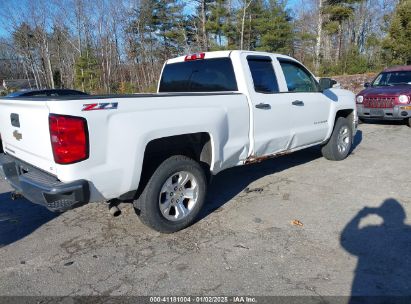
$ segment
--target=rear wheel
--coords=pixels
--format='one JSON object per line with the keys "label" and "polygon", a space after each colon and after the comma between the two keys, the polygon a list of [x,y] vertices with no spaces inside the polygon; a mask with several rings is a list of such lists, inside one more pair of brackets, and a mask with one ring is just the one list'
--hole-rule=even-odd
{"label": "rear wheel", "polygon": [[134,203],[135,208],[137,209],[142,222],[153,229],[165,233],[171,233],[185,228],[194,222],[204,203],[206,191],[206,177],[202,168],[197,162],[185,156],[179,155],[170,157],[161,163],[150,178],[139,198]]}
{"label": "rear wheel", "polygon": [[345,159],[348,155],[351,149],[353,139],[352,128],[351,124],[348,119],[342,117],[338,117],[335,123],[334,129],[332,134],[330,138],[327,143],[323,146],[321,151],[323,155],[326,159],[331,160],[337,161]]}

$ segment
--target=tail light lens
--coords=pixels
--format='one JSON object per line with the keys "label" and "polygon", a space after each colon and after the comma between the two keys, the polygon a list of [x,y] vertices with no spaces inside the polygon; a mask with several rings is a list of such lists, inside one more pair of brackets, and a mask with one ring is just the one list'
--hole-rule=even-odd
{"label": "tail light lens", "polygon": [[50,138],[55,162],[59,164],[70,164],[82,161],[88,158],[89,154],[88,131],[86,118],[61,115],[50,114],[49,119]]}
{"label": "tail light lens", "polygon": [[194,54],[188,55],[185,57],[185,61],[191,61],[203,59],[205,58],[205,53],[198,53]]}

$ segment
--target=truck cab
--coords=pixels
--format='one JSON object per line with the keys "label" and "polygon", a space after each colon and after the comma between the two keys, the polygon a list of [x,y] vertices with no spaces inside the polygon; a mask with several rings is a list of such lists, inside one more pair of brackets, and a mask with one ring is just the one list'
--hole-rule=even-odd
{"label": "truck cab", "polygon": [[[181,71],[183,66],[195,65],[196,67],[203,66],[203,75],[215,73],[211,78],[213,82],[228,84],[227,90],[237,91],[247,97],[250,110],[250,146],[248,156],[249,160],[277,153],[282,153],[324,142],[330,135],[335,121],[335,113],[346,108],[345,100],[353,97],[352,93],[346,90],[332,89],[332,83],[328,86],[322,86],[310,71],[295,59],[285,55],[251,51],[219,51],[178,57],[167,61],[164,66],[158,89],[158,93],[187,91],[188,88],[196,87],[196,84],[187,84],[183,87],[170,89],[168,84],[170,76],[174,83],[183,83],[188,79],[196,79],[198,72],[193,73],[194,77],[186,75],[180,75],[183,79],[175,79]],[[231,62],[233,69],[232,78],[221,77],[221,73],[213,70],[213,65],[218,65],[218,70],[225,70],[224,62]],[[356,130],[357,116],[354,109],[352,113],[352,129]],[[236,85],[231,84],[233,76]],[[203,84],[206,80],[200,79]]]}

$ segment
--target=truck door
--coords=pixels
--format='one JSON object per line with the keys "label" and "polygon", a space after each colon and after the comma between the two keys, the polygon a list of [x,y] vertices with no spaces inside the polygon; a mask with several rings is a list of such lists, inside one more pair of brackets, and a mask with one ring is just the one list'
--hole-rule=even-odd
{"label": "truck door", "polygon": [[249,72],[252,85],[249,90],[252,103],[253,119],[254,151],[253,156],[259,157],[279,152],[286,150],[292,137],[292,121],[290,118],[293,108],[287,98],[282,98],[279,89],[277,78],[273,64],[273,57],[264,55],[246,55],[242,59]]}
{"label": "truck door", "polygon": [[326,138],[328,130],[332,126],[329,120],[330,107],[333,101],[324,95],[320,90],[319,84],[307,69],[297,62],[289,59],[277,58],[283,71],[284,76],[288,93],[283,94],[283,100],[292,106],[291,114],[288,116],[292,119],[293,129],[295,134],[290,147],[291,149],[321,142]]}

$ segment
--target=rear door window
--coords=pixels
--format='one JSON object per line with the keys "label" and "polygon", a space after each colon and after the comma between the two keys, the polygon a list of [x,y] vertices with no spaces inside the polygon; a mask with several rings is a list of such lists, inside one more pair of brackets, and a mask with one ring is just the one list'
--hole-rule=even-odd
{"label": "rear door window", "polygon": [[270,94],[279,92],[278,82],[274,71],[271,58],[267,56],[247,56],[247,59],[254,85],[254,90],[259,93]]}
{"label": "rear door window", "polygon": [[205,92],[228,91],[236,91],[238,90],[232,63],[230,58],[218,58],[212,59],[198,60],[168,64],[164,68],[160,83],[159,92]]}

